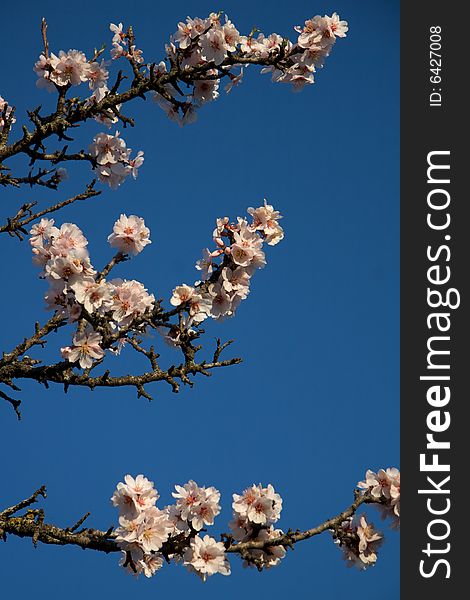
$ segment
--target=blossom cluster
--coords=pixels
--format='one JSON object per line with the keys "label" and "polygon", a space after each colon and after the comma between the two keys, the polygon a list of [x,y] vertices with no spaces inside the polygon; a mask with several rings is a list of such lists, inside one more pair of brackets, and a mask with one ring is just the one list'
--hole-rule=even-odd
{"label": "blossom cluster", "polygon": [[127,474],[123,482],[119,483],[111,499],[112,503],[120,510],[119,526],[116,530],[116,540],[123,552],[123,557],[120,564],[136,575],[143,573],[146,577],[151,577],[163,564],[164,559],[182,563],[188,570],[195,573],[204,581],[210,576],[217,573],[230,575],[230,566],[226,557],[224,544],[207,535],[201,537],[198,533],[202,528],[214,524],[214,519],[220,512],[220,492],[213,487],[200,487],[192,480],[182,486],[176,485],[173,495],[177,502],[162,509],[157,508],[156,503],[159,497],[153,483],[141,474],[134,478]]}
{"label": "blossom cluster", "polygon": [[[279,520],[282,508],[282,499],[270,483],[267,487],[253,484],[240,495],[233,493],[233,519],[229,525],[234,539],[239,542],[264,541],[275,538],[283,534],[282,530],[274,528],[274,524]],[[263,550],[257,549],[248,550],[244,555],[244,566],[255,566],[259,570],[271,568],[278,565],[287,552],[282,545],[276,545]]]}
{"label": "blossom cluster", "polygon": [[[302,89],[305,85],[314,83],[314,74],[317,68],[322,67],[325,59],[330,53],[337,38],[345,37],[348,30],[348,24],[335,13],[331,16],[317,16],[306,21],[304,26],[293,28],[298,34],[295,43],[274,32],[267,36],[263,33],[242,35],[226,14],[223,20],[220,13],[211,13],[206,19],[187,17],[186,22],[179,22],[177,30],[167,46],[168,57],[173,60],[180,52],[182,69],[188,71],[194,67],[206,67],[207,79],[199,79],[191,83],[191,92],[182,99],[178,96],[177,91],[170,87],[166,90],[170,97],[164,97],[156,92],[154,99],[165,111],[168,117],[182,125],[192,122],[196,119],[196,110],[203,105],[217,99],[222,78],[226,77],[230,80],[224,89],[227,93],[243,79],[243,67],[251,62],[271,62],[276,58],[276,62],[262,69],[262,73],[271,72],[273,82],[290,83],[295,91]],[[166,71],[164,62],[161,70]],[[239,67],[237,74],[232,71]]]}
{"label": "blossom cluster", "polygon": [[[41,277],[50,284],[45,296],[47,309],[55,311],[72,323],[78,323],[71,345],[61,348],[62,358],[87,370],[104,358],[106,349],[118,354],[129,333],[136,331],[142,333],[155,306],[155,297],[138,281],[117,278],[107,281],[105,275],[96,271],[91,262],[87,248],[88,241],[78,226],[72,223],[65,223],[57,227],[53,219],[43,218],[30,229],[30,239],[34,263],[42,268]],[[203,257],[196,265],[203,278],[192,286],[184,284],[174,288],[170,302],[180,316],[178,326],[167,323],[155,326],[173,346],[179,345],[181,334],[209,317],[217,319],[233,315],[240,302],[248,296],[251,277],[256,270],[266,265],[263,244],[275,245],[285,236],[278,222],[282,215],[265,201],[262,207],[248,209],[252,222],[239,218],[233,223],[226,217],[217,220],[214,232],[215,250],[205,248]],[[151,243],[150,232],[143,219],[137,216],[121,214],[108,238],[109,244],[118,251],[119,260],[138,254]]]}
{"label": "blossom cluster", "polygon": [[139,151],[133,159],[130,157],[132,150],[126,147],[126,142],[120,137],[119,130],[113,136],[105,133],[100,133],[95,136],[89,150],[96,163],[95,170],[101,183],[106,183],[113,189],[117,189],[130,174],[135,179],[138,175],[138,168],[144,163],[143,152]]}
{"label": "blossom cluster", "polygon": [[111,56],[113,60],[124,57],[133,61],[137,64],[141,64],[145,62],[142,54],[142,50],[138,49],[135,45],[126,44],[126,40],[131,36],[123,30],[123,23],[118,24],[110,23],[110,30],[113,34]]}
{"label": "blossom cluster", "polygon": [[249,208],[248,212],[252,218],[250,224],[246,219],[238,218],[236,223],[230,223],[228,217],[217,219],[213,234],[215,250],[203,249],[203,258],[196,263],[196,267],[201,273],[202,281],[198,281],[192,286],[185,284],[179,285],[174,289],[170,302],[175,307],[184,307],[188,314],[187,326],[200,323],[209,317],[216,319],[233,316],[238,306],[249,295],[251,278],[256,270],[265,266],[266,262],[262,244],[275,245],[284,238],[284,232],[278,221],[282,218],[279,212],[265,201],[263,206],[256,208]]}
{"label": "blossom cluster", "polygon": [[[9,119],[12,111],[12,107],[8,103],[1,95],[0,97],[0,133],[2,132],[5,126],[5,118]],[[14,115],[11,119],[11,124],[17,121]]]}
{"label": "blossom cluster", "polygon": [[316,68],[323,66],[325,59],[329,56],[337,38],[345,38],[348,30],[348,23],[340,18],[336,12],[331,17],[327,15],[322,17],[318,15],[306,21],[303,27],[299,26],[294,28],[299,34],[296,45],[292,52],[292,60],[294,64],[284,71],[274,66],[268,67],[262,72],[271,72],[273,81],[291,83],[295,91],[299,91],[307,84],[313,84]]}
{"label": "blossom cluster", "polygon": [[[130,120],[121,114],[121,104],[112,101],[123,78],[121,71],[114,86],[108,87],[110,63],[119,59],[128,59],[134,74],[134,82],[145,77],[152,84],[147,91],[153,90],[154,101],[164,110],[169,118],[182,125],[195,121],[199,107],[218,98],[222,79],[226,78],[225,92],[229,92],[242,81],[245,67],[254,64],[264,65],[262,73],[271,72],[273,82],[291,83],[294,90],[300,90],[307,84],[314,84],[314,74],[330,53],[337,39],[345,37],[349,25],[335,13],[331,16],[316,16],[307,20],[303,26],[294,27],[297,36],[294,42],[276,33],[266,35],[256,29],[248,35],[242,35],[233,22],[221,13],[212,13],[206,18],[187,18],[185,22],[180,22],[166,49],[165,61],[145,64],[142,52],[136,45],[132,28],[125,30],[122,23],[109,25],[112,35],[111,62],[100,59],[104,46],[89,59],[83,51],[74,49],[49,52],[47,45],[34,66],[38,87],[65,95],[69,87],[87,84],[91,94],[83,100],[73,99],[80,107],[93,109],[89,115],[109,128],[121,119],[125,126]],[[144,159],[141,150],[134,159],[117,131],[113,136],[101,133],[95,136],[90,151],[99,180],[115,189],[131,174],[135,177]],[[161,78],[169,74],[173,80],[162,83]],[[177,64],[179,69],[177,75],[169,66]],[[0,133],[4,124],[0,118]]]}
{"label": "blossom cluster", "polygon": [[381,502],[379,506],[384,510],[384,516],[388,516],[388,514],[397,520],[400,518],[400,471],[394,467],[393,468],[379,469],[377,473],[371,470],[366,471],[365,480],[358,483],[356,487],[364,491],[369,491],[372,497],[377,499]]}
{"label": "blossom cluster", "polygon": [[[383,542],[383,535],[375,529],[373,525],[368,523],[364,514],[359,519],[355,516],[348,519],[343,522],[340,529],[334,532],[335,543],[339,544],[343,552],[343,557],[349,566],[355,566],[362,570],[374,565],[377,560],[377,551]],[[394,467],[380,470],[376,474],[373,470],[368,470],[364,481],[358,482],[357,486],[362,493],[369,492],[374,504],[382,513],[383,518],[392,517],[393,521],[391,527],[399,527],[400,509],[400,471]]]}
{"label": "blossom cluster", "polygon": [[37,87],[45,89],[50,92],[61,88],[80,85],[87,82],[91,93],[90,102],[99,102],[109,91],[107,84],[109,76],[108,63],[104,60],[99,61],[87,59],[85,53],[74,49],[66,51],[60,50],[58,56],[53,53],[41,54],[33,69],[38,78],[36,83]]}
{"label": "blossom cluster", "polygon": [[363,515],[358,518],[355,516],[343,521],[340,529],[334,532],[335,541],[340,547],[343,553],[343,557],[349,567],[354,566],[363,571],[377,562],[377,551],[383,542],[383,535],[375,529],[373,524],[367,522],[366,516]]}
{"label": "blossom cluster", "polygon": [[[102,333],[94,329],[90,322],[93,317],[105,317],[113,330],[118,331],[132,326],[133,321],[153,309],[155,299],[140,282],[133,280],[114,279],[107,282],[92,266],[87,248],[88,242],[83,233],[76,224],[66,223],[57,228],[52,219],[41,219],[30,231],[30,243],[32,247],[34,263],[43,268],[41,276],[50,284],[45,296],[47,308],[56,311],[71,322],[82,321],[83,325],[78,327],[71,346],[61,348],[62,357],[72,363],[78,363],[81,368],[90,368],[94,361],[102,359],[105,353],[102,345],[103,339]],[[150,232],[141,217],[121,215],[120,219],[115,223],[113,232],[109,237],[109,243],[123,253],[138,254],[150,241]],[[110,351],[119,349],[109,346]]]}
{"label": "blossom cluster", "polygon": [[[99,103],[110,93],[107,83],[109,78],[108,63],[103,60],[99,63],[95,60],[88,60],[83,52],[75,50],[65,52],[61,50],[58,56],[53,53],[47,55],[41,54],[33,69],[38,77],[37,86],[51,91],[55,89],[79,85],[87,82],[92,93],[84,105],[88,106]],[[113,136],[102,132],[95,136],[90,147],[90,154],[95,163],[94,169],[100,181],[109,185],[112,189],[116,189],[131,174],[136,179],[138,168],[144,163],[143,152],[139,151],[135,157],[131,159],[131,150],[127,148],[124,140],[117,131]],[[118,121],[120,105],[116,105],[115,109],[102,110],[95,116],[95,120],[109,127]]]}

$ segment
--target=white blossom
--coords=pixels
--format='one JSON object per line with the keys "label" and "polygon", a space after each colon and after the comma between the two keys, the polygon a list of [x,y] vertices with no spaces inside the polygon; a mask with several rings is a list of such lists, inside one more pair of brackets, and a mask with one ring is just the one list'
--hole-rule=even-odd
{"label": "white blossom", "polygon": [[191,286],[184,284],[176,287],[173,291],[172,298],[171,296],[170,303],[176,307],[189,301],[195,293],[195,289]]}
{"label": "white blossom", "polygon": [[158,498],[158,492],[154,489],[154,484],[141,474],[134,478],[128,474],[124,478],[124,482],[119,482],[111,499],[113,505],[119,508],[121,516],[129,520],[134,519],[144,511],[154,506]]}
{"label": "white blossom", "polygon": [[223,575],[230,575],[230,566],[225,554],[225,548],[222,542],[217,542],[207,534],[203,538],[196,536],[192,539],[189,547],[184,554],[184,565],[191,571],[195,572],[204,581],[210,576],[219,573]]}
{"label": "white blossom", "polygon": [[110,309],[112,313],[112,317],[120,327],[124,327],[130,324],[136,318],[142,315],[148,310],[153,308],[155,299],[153,294],[149,294],[142,284],[135,280],[130,280],[114,279],[109,282],[111,297]]}
{"label": "white blossom", "polygon": [[122,213],[119,218],[115,223],[113,227],[113,233],[108,237],[108,241],[112,247],[116,248],[123,253],[129,253],[136,255],[142,251],[146,245],[151,244],[150,235],[150,231],[145,225],[144,219],[134,215],[128,216]]}
{"label": "white blossom", "polygon": [[74,362],[78,361],[81,368],[86,369],[91,367],[93,363],[93,360],[100,360],[104,355],[104,351],[101,347],[102,336],[98,333],[94,332],[88,332],[90,333],[76,334],[73,339],[73,343],[72,347],[66,347],[61,349],[63,357],[70,362]]}
{"label": "white blossom", "polygon": [[200,37],[199,42],[201,55],[204,60],[208,62],[213,62],[217,65],[220,65],[224,60],[227,55],[227,47],[225,42],[224,33],[219,29],[212,28],[206,33]]}
{"label": "white blossom", "polygon": [[85,277],[78,279],[69,286],[73,291],[77,302],[83,305],[87,312],[91,314],[103,306],[107,306],[111,299],[109,288],[105,281],[96,282],[94,278],[90,277]]}
{"label": "white blossom", "polygon": [[[5,119],[10,118],[12,112],[12,108],[2,96],[0,96],[0,133],[2,132],[5,126]],[[13,116],[11,119],[11,124],[16,123],[16,118]]]}

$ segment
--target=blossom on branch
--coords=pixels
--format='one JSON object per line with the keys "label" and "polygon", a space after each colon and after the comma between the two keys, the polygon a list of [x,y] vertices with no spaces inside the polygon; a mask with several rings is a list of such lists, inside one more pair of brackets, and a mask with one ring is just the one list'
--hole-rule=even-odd
{"label": "blossom on branch", "polygon": [[113,189],[117,189],[129,175],[137,176],[137,169],[143,162],[143,154],[141,151],[133,162],[130,157],[131,149],[128,149],[124,140],[119,137],[119,131],[112,135],[104,133],[97,134],[89,148],[91,156],[96,160],[96,165],[95,169],[101,182],[106,183]]}
{"label": "blossom on branch", "polygon": [[151,244],[150,235],[150,231],[145,225],[144,219],[134,215],[128,216],[122,213],[119,218],[115,223],[113,227],[113,233],[108,237],[108,241],[112,247],[116,248],[123,253],[136,255],[142,251],[146,245]]}
{"label": "blossom on branch", "polygon": [[373,525],[367,522],[365,515],[362,515],[359,519],[355,517],[351,517],[344,521],[339,529],[333,532],[334,541],[341,549],[343,553],[343,557],[348,567],[354,566],[360,570],[364,570],[371,566],[374,566],[377,560],[377,551],[383,542],[383,535],[376,531]]}
{"label": "blossom on branch", "polygon": [[11,115],[12,111],[12,108],[2,96],[0,96],[0,132],[1,134],[5,126],[5,119],[10,120],[10,124],[16,123],[16,118]]}
{"label": "blossom on branch", "polygon": [[191,571],[196,573],[205,582],[207,577],[218,573],[226,576],[230,575],[230,566],[225,554],[225,549],[223,543],[219,542],[207,535],[203,538],[196,536],[191,540],[190,545],[185,552],[183,559],[186,567]]}
{"label": "blossom on branch", "polygon": [[399,519],[400,515],[400,471],[394,467],[393,468],[379,469],[377,473],[371,470],[368,470],[364,481],[358,482],[357,487],[364,492],[369,491],[372,496],[382,501],[382,506],[390,512],[392,517]]}
{"label": "blossom on branch", "polygon": [[98,333],[94,332],[89,332],[87,333],[74,335],[72,347],[65,347],[61,349],[62,356],[71,363],[78,361],[81,368],[86,369],[92,366],[94,360],[99,360],[104,357],[104,352],[100,345],[103,337]]}

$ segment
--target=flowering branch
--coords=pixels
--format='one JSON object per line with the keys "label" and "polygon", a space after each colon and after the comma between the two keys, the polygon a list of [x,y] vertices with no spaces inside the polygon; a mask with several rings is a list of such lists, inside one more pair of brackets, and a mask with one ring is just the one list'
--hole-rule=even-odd
{"label": "flowering branch", "polygon": [[[132,71],[129,88],[119,91],[126,77],[120,69],[113,86],[108,87],[109,74],[107,62],[98,60],[104,50],[104,46],[89,59],[81,52],[73,50],[56,55],[49,50],[46,20],[42,19],[41,30],[44,50],[35,66],[38,77],[38,86],[57,93],[56,110],[43,116],[39,107],[27,113],[33,128],[23,125],[21,138],[8,144],[13,125],[16,121],[14,109],[0,96],[0,185],[18,185],[25,183],[55,186],[55,181],[43,182],[45,171],[26,178],[15,178],[2,173],[6,168],[4,161],[19,154],[24,154],[34,161],[41,160],[50,161],[52,165],[65,160],[88,160],[97,171],[100,179],[114,187],[122,183],[123,169],[103,168],[103,163],[96,165],[94,161],[96,157],[83,151],[67,154],[65,149],[47,152],[44,144],[51,136],[72,141],[67,132],[93,118],[109,127],[120,120],[124,127],[134,125],[133,119],[123,114],[122,106],[137,98],[146,98],[146,94],[153,93],[154,99],[165,111],[170,118],[182,125],[195,121],[197,108],[219,97],[218,88],[222,79],[228,79],[227,92],[242,81],[244,66],[259,65],[272,74],[273,81],[293,84],[295,91],[314,82],[314,73],[329,55],[337,38],[345,37],[348,27],[335,13],[332,17],[315,17],[305,22],[305,26],[295,28],[299,34],[295,43],[275,33],[267,36],[261,33],[255,38],[254,31],[247,36],[242,36],[227,16],[222,23],[222,13],[213,13],[206,19],[194,18],[178,24],[178,30],[166,47],[165,62],[145,62],[141,50],[136,47],[133,27],[124,30],[122,24],[109,26],[113,34],[111,55],[112,61],[127,61]],[[92,94],[88,97],[68,96],[70,89],[87,82]],[[121,166],[130,164],[126,155],[120,162]],[[237,74],[233,73],[234,68],[241,68]]]}
{"label": "flowering branch", "polygon": [[[63,384],[65,392],[72,386],[94,388],[134,386],[138,396],[153,399],[145,388],[150,383],[166,381],[174,392],[178,392],[181,383],[192,387],[195,374],[210,376],[213,369],[235,365],[241,362],[240,358],[221,359],[221,354],[232,342],[221,343],[219,338],[211,360],[201,360],[196,356],[203,346],[195,344],[204,332],[200,324],[209,317],[218,320],[233,316],[240,302],[247,298],[250,290],[250,281],[255,272],[266,264],[263,244],[274,246],[283,239],[284,233],[279,221],[282,215],[265,201],[264,206],[248,209],[252,222],[239,218],[233,223],[226,217],[217,220],[213,235],[215,250],[203,250],[203,258],[195,264],[203,277],[193,285],[179,285],[174,289],[169,303],[175,308],[165,311],[162,307],[162,301],[149,294],[142,284],[134,280],[106,279],[114,268],[140,252],[151,243],[149,230],[141,217],[121,215],[107,241],[118,251],[99,273],[92,266],[86,247],[88,243],[82,232],[76,225],[68,223],[56,228],[53,220],[43,219],[32,227],[30,240],[35,263],[43,268],[41,276],[50,283],[45,298],[48,307],[54,311],[53,317],[43,326],[36,324],[35,333],[0,358],[0,381],[18,392],[15,380],[32,379],[47,387],[49,383]],[[104,362],[106,353],[119,354],[126,344],[147,359],[150,369],[142,373],[113,376],[108,368],[101,374],[91,373]],[[50,334],[68,322],[76,327],[71,346],[61,347],[62,361],[46,365],[26,354],[32,348],[45,345]],[[143,336],[153,330],[162,336],[166,342],[181,351],[184,361],[164,367],[159,364],[160,356],[153,345],[148,349],[143,346]],[[25,233],[23,226],[34,214],[11,221],[9,232]],[[19,401],[4,395],[0,396],[14,406],[19,419]],[[81,198],[97,194],[92,185]]]}
{"label": "flowering branch", "polygon": [[[238,364],[241,358],[220,360],[220,353],[229,345],[218,342],[212,361],[195,359],[202,346],[194,344],[204,332],[200,324],[209,317],[217,319],[233,316],[239,303],[248,296],[252,275],[266,263],[262,244],[275,245],[284,237],[278,222],[280,215],[270,205],[248,210],[254,219],[250,225],[244,218],[230,224],[227,217],[218,220],[214,234],[215,250],[206,250],[197,265],[203,280],[175,287],[170,302],[174,308],[166,311],[139,281],[115,279],[107,282],[106,278],[117,265],[150,244],[149,231],[140,217],[122,215],[108,241],[119,251],[100,273],[94,270],[88,255],[86,238],[74,223],[56,227],[53,220],[41,218],[72,203],[99,195],[92,182],[83,193],[33,213],[35,202],[23,203],[14,216],[7,218],[0,231],[22,240],[28,224],[35,222],[30,233],[35,263],[43,268],[41,275],[50,284],[44,300],[55,315],[43,326],[36,325],[35,333],[0,358],[0,382],[17,392],[16,379],[33,379],[46,386],[50,383],[61,383],[66,391],[70,386],[101,387],[135,386],[138,395],[151,399],[145,385],[165,380],[176,393],[181,383],[193,386],[192,375],[210,375],[211,369]],[[24,183],[56,189],[67,174],[58,164],[72,160],[90,164],[99,181],[116,189],[131,175],[135,178],[144,161],[142,150],[134,157],[119,133],[97,133],[87,150],[69,151],[69,144],[51,150],[45,147],[50,137],[72,142],[69,132],[92,118],[108,128],[119,122],[133,127],[134,120],[123,113],[122,106],[149,93],[170,119],[182,126],[195,121],[197,109],[218,98],[222,79],[228,80],[227,93],[242,81],[244,67],[258,65],[271,74],[274,82],[291,83],[295,91],[314,82],[314,74],[329,55],[337,39],[345,37],[348,27],[336,14],[307,20],[304,27],[296,27],[297,39],[293,42],[275,33],[268,36],[254,30],[244,37],[226,15],[211,13],[206,19],[194,18],[181,22],[166,48],[165,62],[147,63],[137,47],[133,28],[112,24],[111,60],[127,63],[133,74],[127,77],[122,68],[109,88],[109,62],[99,60],[105,49],[95,50],[91,59],[77,49],[55,54],[50,49],[45,18],[41,24],[43,51],[36,63],[37,86],[56,94],[55,110],[43,115],[40,106],[27,112],[30,126],[22,125],[22,136],[10,142],[16,118],[15,108],[0,96],[0,184],[19,186]],[[151,369],[141,373],[113,376],[108,369],[99,374],[91,373],[102,365],[107,353],[119,354],[125,344],[148,360]],[[32,348],[45,345],[49,334],[68,323],[76,327],[71,346],[61,347],[62,361],[47,365],[25,354]],[[154,330],[183,354],[183,361],[163,368],[154,347],[144,348],[141,338]],[[13,176],[4,162],[20,154],[28,158],[30,171],[26,177]],[[20,418],[19,401],[2,392],[0,396],[12,406]],[[72,88],[87,83],[90,94],[71,95]],[[36,174],[31,170],[37,162],[50,163],[50,168],[39,168]]]}
{"label": "flowering branch", "polygon": [[[394,468],[376,474],[368,470],[366,482],[359,482],[353,503],[341,513],[305,531],[289,529],[286,533],[273,529],[272,524],[279,519],[283,501],[270,485],[265,488],[253,485],[240,495],[233,494],[234,521],[230,522],[231,534],[223,533],[219,543],[207,535],[202,539],[198,533],[211,524],[220,511],[220,493],[213,487],[199,487],[193,480],[182,486],[176,486],[173,495],[177,502],[161,510],[154,506],[159,497],[152,483],[141,475],[135,479],[127,475],[124,483],[119,483],[112,499],[113,504],[119,507],[121,514],[118,528],[111,527],[104,531],[81,526],[91,513],[87,513],[71,527],[63,528],[44,522],[44,511],[30,509],[40,495],[46,497],[45,486],[41,487],[31,497],[0,513],[0,536],[6,541],[6,534],[32,538],[34,544],[73,545],[106,553],[123,552],[121,565],[136,575],[143,572],[148,578],[161,568],[164,558],[167,562],[176,559],[204,579],[215,573],[230,575],[230,568],[226,554],[239,554],[246,566],[254,566],[259,570],[268,569],[278,565],[288,549],[293,549],[295,544],[328,531],[342,550],[346,560],[362,569],[373,564],[377,557],[375,552],[383,537],[362,517],[358,526],[353,521],[360,506],[373,503],[388,514],[399,500],[400,473]],[[18,516],[19,511],[27,508],[26,513]],[[387,478],[377,482],[382,473]]]}

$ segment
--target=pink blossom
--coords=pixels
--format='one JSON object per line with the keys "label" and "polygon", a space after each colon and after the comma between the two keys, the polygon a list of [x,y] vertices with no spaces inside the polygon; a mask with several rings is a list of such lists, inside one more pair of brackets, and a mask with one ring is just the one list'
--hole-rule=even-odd
{"label": "pink blossom", "polygon": [[196,264],[196,269],[200,270],[203,279],[207,279],[209,275],[213,272],[213,266],[214,262],[213,261],[214,257],[212,253],[211,253],[207,247],[203,251],[203,256]]}
{"label": "pink blossom", "polygon": [[44,247],[45,243],[49,242],[52,237],[57,237],[59,233],[59,229],[53,225],[55,220],[42,218],[39,222],[33,225],[30,231],[30,244],[33,246]]}
{"label": "pink blossom", "polygon": [[109,28],[112,33],[114,34],[112,39],[112,43],[114,44],[118,44],[122,43],[125,38],[126,34],[123,30],[123,25],[124,24],[120,23],[117,25],[113,23],[111,23]]}
{"label": "pink blossom", "polygon": [[238,86],[242,81],[244,73],[244,71],[243,67],[242,67],[239,74],[237,75],[236,76],[230,73],[229,74],[230,81],[229,82],[224,88],[227,94],[228,93],[233,89],[231,88]]}
{"label": "pink blossom", "polygon": [[[248,556],[256,561],[256,568],[269,569],[279,565],[282,559],[285,557],[286,553],[285,547],[281,545],[275,545],[262,550],[253,549],[249,551]],[[264,528],[260,530],[257,536],[250,538],[250,541],[259,541],[264,542],[278,537],[283,535],[283,531],[279,529],[275,529],[272,525],[268,528]],[[255,567],[255,564],[248,559],[246,557],[243,565],[247,567]]]}
{"label": "pink blossom", "polygon": [[[5,101],[1,95],[0,98],[0,134],[3,130],[5,125],[5,121],[3,117],[4,113],[7,120],[10,117],[12,110],[11,106],[9,106],[6,100]],[[17,119],[13,116],[11,120],[11,124],[15,123]]]}
{"label": "pink blossom", "polygon": [[142,251],[146,245],[151,244],[150,235],[150,230],[146,227],[143,219],[134,215],[128,216],[123,213],[113,226],[113,233],[108,237],[108,241],[112,247],[116,248],[123,253],[136,255]]}
{"label": "pink blossom", "polygon": [[194,85],[193,96],[196,101],[201,104],[217,99],[219,95],[218,89],[219,87],[219,80],[200,80],[196,81]]}
{"label": "pink blossom", "polygon": [[239,32],[230,20],[225,15],[225,23],[222,28],[222,32],[225,44],[225,49],[231,52],[235,52],[240,40],[240,36]]}
{"label": "pink blossom", "polygon": [[212,302],[211,311],[211,315],[215,318],[219,318],[227,314],[231,311],[232,305],[231,299],[228,295],[224,288],[219,283],[209,284],[208,292],[211,297]]}
{"label": "pink blossom", "polygon": [[96,282],[94,278],[90,277],[83,277],[72,283],[69,287],[73,290],[76,300],[81,304],[82,304],[88,313],[93,314],[98,309],[109,304],[111,297],[109,289],[105,281]]}
{"label": "pink blossom", "polygon": [[191,571],[195,572],[204,581],[210,576],[216,573],[224,575],[230,575],[230,566],[225,554],[225,548],[223,543],[217,541],[206,534],[203,538],[196,536],[191,540],[189,548],[184,552],[184,565]]}
{"label": "pink blossom", "polygon": [[98,360],[104,357],[104,352],[100,345],[103,336],[95,332],[89,332],[91,333],[78,334],[73,337],[73,346],[70,348],[63,349],[63,356],[70,362],[75,362],[78,360],[81,368],[86,369],[91,367],[93,363],[93,359]]}
{"label": "pink blossom", "polygon": [[179,306],[187,302],[191,299],[195,292],[194,288],[185,284],[176,287],[173,291],[172,298],[171,296],[170,303],[174,306]]}
{"label": "pink blossom", "polygon": [[161,554],[155,553],[150,554],[144,554],[143,558],[139,561],[139,565],[141,568],[144,575],[148,578],[152,577],[158,570],[162,568],[164,560]]}
{"label": "pink blossom", "polygon": [[59,57],[50,75],[50,79],[58,86],[75,85],[79,85],[83,82],[87,81],[90,68],[89,64],[84,53],[76,50],[69,50],[67,53],[61,50],[59,53]]}
{"label": "pink blossom", "polygon": [[219,29],[215,29],[213,28],[199,38],[199,42],[201,55],[204,60],[208,62],[213,62],[217,65],[220,65],[224,60],[227,54],[227,50],[223,32]]}
{"label": "pink blossom", "polygon": [[119,482],[111,499],[113,505],[119,508],[121,515],[129,520],[133,520],[144,511],[154,506],[158,498],[158,493],[155,489],[152,480],[151,482],[141,474],[134,478],[128,474],[124,478],[124,482]]}
{"label": "pink blossom", "polygon": [[144,153],[139,153],[132,164],[130,159],[131,149],[128,149],[124,140],[119,137],[120,133],[116,131],[115,135],[109,135],[105,133],[101,133],[96,135],[89,149],[91,154],[96,160],[97,165],[95,169],[101,182],[106,183],[114,190],[121,185],[127,176],[131,174],[135,177],[137,172],[137,168],[143,163],[142,154]]}
{"label": "pink blossom", "polygon": [[155,299],[153,294],[149,294],[142,284],[135,280],[130,280],[114,279],[109,282],[111,297],[110,309],[112,313],[112,317],[120,327],[126,327],[136,318],[153,308]]}
{"label": "pink blossom", "polygon": [[233,494],[233,502],[232,506],[235,513],[250,522],[262,525],[269,525],[276,522],[279,519],[282,508],[282,500],[279,494],[277,494],[270,483],[265,489],[260,485],[253,485],[245,490],[242,495]]}
{"label": "pink blossom", "polygon": [[95,62],[90,63],[88,73],[87,75],[90,89],[95,90],[101,87],[106,87],[107,82],[109,75],[107,68],[106,69],[107,64],[105,61],[101,61],[101,63]]}
{"label": "pink blossom", "polygon": [[212,297],[208,294],[193,294],[189,301],[189,312],[192,322],[196,323],[200,323],[208,317],[211,313],[213,302]]}
{"label": "pink blossom", "polygon": [[33,69],[36,73],[38,77],[35,85],[39,88],[44,88],[51,92],[55,90],[56,88],[51,78],[51,74],[54,70],[60,59],[52,52],[48,58],[43,54],[40,55],[39,60],[35,64]]}

